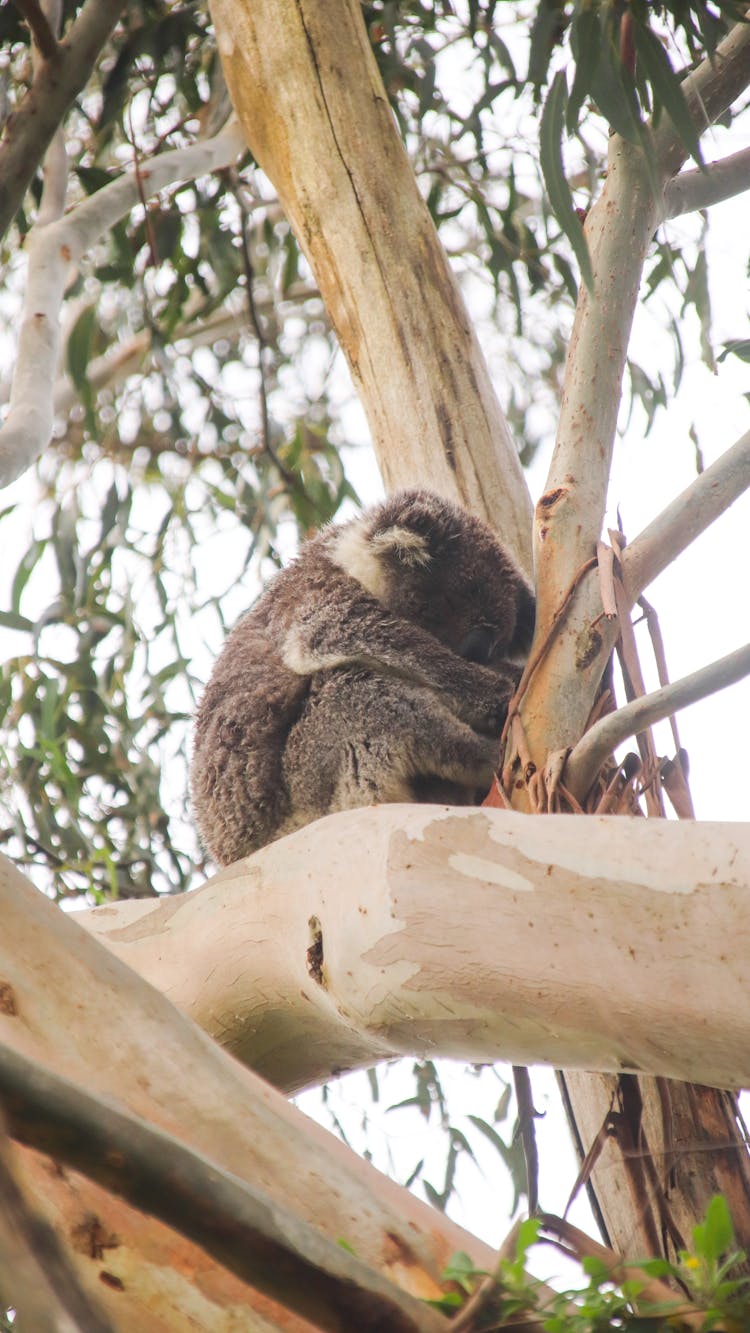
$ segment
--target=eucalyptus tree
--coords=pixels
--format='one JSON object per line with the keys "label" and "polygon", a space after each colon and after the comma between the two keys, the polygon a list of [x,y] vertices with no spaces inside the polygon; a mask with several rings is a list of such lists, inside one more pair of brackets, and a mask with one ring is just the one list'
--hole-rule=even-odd
{"label": "eucalyptus tree", "polygon": [[[750,82],[750,34],[739,5],[538,5],[531,21],[513,5],[270,3],[217,0],[211,15],[197,7],[18,4],[1,12],[8,113],[0,153],[7,347],[17,339],[0,442],[0,476],[15,488],[1,519],[11,557],[2,623],[12,644],[0,678],[6,714],[5,844],[52,896],[125,901],[90,914],[83,924],[246,1062],[287,1090],[356,1062],[429,1049],[444,1000],[485,1038],[441,1031],[438,1050],[471,1058],[546,1059],[601,1073],[565,1073],[561,1083],[604,1230],[615,1246],[674,1260],[717,1186],[729,1196],[741,1243],[749,1241],[747,1165],[734,1094],[665,1082],[665,1074],[723,1085],[746,1049],[737,972],[697,985],[699,951],[719,973],[723,954],[695,895],[710,881],[711,913],[742,958],[742,896],[748,853],[742,832],[626,823],[604,826],[611,857],[577,861],[560,827],[510,812],[594,814],[589,844],[604,813],[664,813],[665,792],[683,818],[692,814],[683,753],[658,759],[645,727],[748,671],[747,648],[645,698],[629,613],[652,579],[750,484],[750,443],[744,435],[627,547],[618,531],[601,541],[606,490],[622,392],[652,417],[672,404],[665,373],[628,340],[640,291],[699,313],[702,354],[713,358],[702,223],[667,241],[659,226],[746,189],[750,156],[744,149],[706,167],[700,145],[706,127],[731,120]],[[149,902],[153,894],[188,890],[205,869],[184,805],[186,724],[209,657],[207,651],[294,542],[355,498],[359,461],[346,438],[353,417],[344,358],[361,399],[385,484],[425,479],[487,515],[530,567],[533,537],[539,611],[537,633],[490,802],[507,810],[424,824],[422,812],[350,817],[262,852],[249,882],[227,871],[193,900]],[[407,880],[390,878],[400,836],[456,874],[457,842],[483,892],[543,863],[555,871],[556,898],[538,897],[541,924],[572,886],[604,885],[601,928],[560,945],[581,989],[566,992],[567,1026],[525,999],[504,1025],[494,1006],[512,996],[463,994],[449,964],[418,1013],[394,974],[375,1001],[365,964]],[[118,1073],[100,1085],[86,1025],[70,1028],[74,1059],[33,989],[32,902],[7,880],[17,914],[7,944],[38,1041],[56,1039],[79,1079],[171,1129],[167,1087],[144,1101],[127,1077],[144,1060],[149,994],[117,972],[139,1035],[109,1021]],[[379,867],[372,904],[353,990],[323,907],[307,915],[282,886],[305,863],[320,892],[337,882],[337,847],[352,835]],[[191,1047],[193,1145],[236,1172],[246,1134],[221,1149],[209,1127],[212,1095],[238,1111],[240,1093],[219,1059]],[[269,885],[283,926],[268,979],[236,987],[239,939],[228,902],[266,930]],[[300,1232],[293,1243],[308,1264],[316,1252],[331,1282],[291,1304],[300,1316],[335,1307],[344,1284],[365,1281]],[[535,520],[521,469],[556,428],[556,444]],[[600,680],[617,642],[631,704],[602,717]],[[614,1013],[592,1013],[603,957],[595,935],[616,923],[611,979]],[[461,293],[461,284],[495,324],[492,383]],[[377,1245],[346,1235],[359,1257],[391,1273],[384,1239],[399,1227],[383,1201]],[[99,1281],[120,1292],[111,1225],[89,1243]],[[674,943],[643,954],[631,979],[617,961],[636,953],[651,912]],[[334,1236],[330,1197],[311,1191],[300,1212]],[[217,1319],[188,1302],[189,1251],[170,1318]],[[161,1011],[172,1068],[196,1041]],[[288,1173],[269,1177],[270,1145],[260,1173],[275,1199],[296,1202]],[[471,956],[491,970],[504,939],[479,932]],[[529,996],[553,962],[519,950]],[[54,1208],[68,1230],[81,1200],[63,1181]],[[44,917],[50,974],[64,971],[58,929]],[[672,319],[675,390],[685,361],[686,327]],[[116,1207],[129,1255],[142,1243],[124,1204]],[[130,1313],[156,1304],[159,1282],[131,1294]],[[420,1253],[424,1281],[437,1291],[439,1255]],[[639,756],[612,762],[613,748],[638,733]],[[73,951],[106,984],[91,940]],[[664,973],[641,1009],[635,1003],[659,959]],[[233,1268],[278,1300],[280,1283]],[[434,920],[454,940],[447,897]],[[416,931],[412,966],[426,967],[425,941]],[[721,355],[747,358],[747,342],[738,336]],[[125,1197],[162,1217],[149,1194]],[[520,1123],[533,1162],[529,1107]],[[512,910],[505,930],[520,931],[522,911]],[[734,993],[740,1018],[722,1022]],[[667,892],[668,928],[656,909]]]}

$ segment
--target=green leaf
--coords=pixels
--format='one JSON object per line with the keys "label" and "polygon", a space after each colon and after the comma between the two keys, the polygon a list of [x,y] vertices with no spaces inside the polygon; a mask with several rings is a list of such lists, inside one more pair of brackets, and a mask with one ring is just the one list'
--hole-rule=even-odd
{"label": "green leaf", "polygon": [[703,166],[698,132],[692,118],[679,80],[661,43],[648,26],[639,21],[633,10],[635,39],[637,55],[646,73],[656,101],[661,105],[670,117],[684,146],[699,165]]}
{"label": "green leaf", "polygon": [[519,1228],[516,1243],[516,1259],[525,1262],[528,1251],[537,1241],[541,1224],[539,1218],[529,1217],[522,1222]]}
{"label": "green leaf", "polygon": [[564,7],[558,0],[540,0],[530,33],[530,50],[527,80],[538,89],[546,82],[549,63],[552,51],[560,39],[565,24]]}
{"label": "green leaf", "polygon": [[556,220],[569,240],[578,261],[582,277],[589,291],[593,291],[594,281],[589,253],[581,223],[574,209],[573,200],[564,170],[562,156],[562,135],[568,95],[567,84],[564,72],[559,70],[552,83],[542,112],[540,132],[540,159],[551,206]]}
{"label": "green leaf", "polygon": [[76,173],[87,195],[91,195],[114,179],[113,175],[108,171],[98,166],[91,166],[77,165]]}
{"label": "green leaf", "polygon": [[717,359],[717,363],[724,361],[728,356],[733,355],[738,357],[741,361],[750,363],[750,339],[737,339],[728,341],[724,344],[724,348]]}
{"label": "green leaf", "polygon": [[577,128],[580,110],[584,100],[591,90],[594,84],[597,65],[601,57],[601,31],[596,12],[590,7],[576,13],[571,28],[571,44],[575,57],[575,72],[566,114],[566,127],[569,134],[573,134]]}
{"label": "green leaf", "polygon": [[34,623],[24,616],[18,613],[10,611],[0,611],[0,626],[10,629],[31,632],[34,628]]}
{"label": "green leaf", "polygon": [[18,564],[13,580],[11,591],[11,606],[14,612],[19,612],[21,596],[30,577],[47,546],[47,539],[41,539],[32,541]]}
{"label": "green leaf", "polygon": [[462,1287],[465,1292],[470,1293],[476,1285],[477,1278],[482,1278],[488,1275],[485,1270],[478,1269],[473,1259],[465,1252],[460,1251],[453,1254],[445,1267],[441,1276],[443,1282],[453,1282]]}
{"label": "green leaf", "polygon": [[[640,144],[643,138],[643,126],[636,96],[633,78],[622,62],[618,44],[619,24],[615,25],[612,11],[607,7],[597,10],[599,57],[591,67],[591,79],[588,91],[613,130],[630,142]],[[582,35],[587,35],[585,27]],[[588,34],[588,40],[594,40]]]}
{"label": "green leaf", "polygon": [[734,1244],[734,1231],[726,1199],[721,1195],[715,1195],[710,1201],[706,1212],[705,1221],[694,1228],[693,1235],[695,1250],[697,1255],[710,1263],[715,1263]]}
{"label": "green leaf", "polygon": [[88,382],[88,366],[92,356],[91,350],[93,337],[97,319],[95,306],[91,305],[85,308],[79,316],[69,334],[66,351],[67,368],[75,387],[82,396],[90,395],[90,388]]}

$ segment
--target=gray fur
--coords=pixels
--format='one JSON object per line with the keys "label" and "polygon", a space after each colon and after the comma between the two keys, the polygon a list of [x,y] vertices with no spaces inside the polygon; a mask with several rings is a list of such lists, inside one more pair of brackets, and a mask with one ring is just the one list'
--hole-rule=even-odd
{"label": "gray fur", "polygon": [[293,829],[334,810],[386,801],[415,800],[469,804],[481,799],[491,783],[500,731],[533,629],[534,600],[526,580],[487,525],[429,491],[401,492],[346,524],[328,528],[304,546],[293,564],[281,573],[232,632],[216,664],[198,710],[191,774],[193,805],[202,839],[217,863],[228,864]]}

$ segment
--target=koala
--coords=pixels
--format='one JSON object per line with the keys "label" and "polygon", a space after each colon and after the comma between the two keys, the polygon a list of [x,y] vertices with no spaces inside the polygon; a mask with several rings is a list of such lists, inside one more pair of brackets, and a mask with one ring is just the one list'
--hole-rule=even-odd
{"label": "koala", "polygon": [[481,800],[490,786],[498,756],[498,739],[534,628],[534,599],[527,579],[486,524],[426,489],[399,492],[348,522],[328,527],[306,544],[232,631],[216,663],[197,712],[191,771],[192,800],[199,831],[211,856],[226,865],[326,813],[371,803],[406,801],[471,804]]}

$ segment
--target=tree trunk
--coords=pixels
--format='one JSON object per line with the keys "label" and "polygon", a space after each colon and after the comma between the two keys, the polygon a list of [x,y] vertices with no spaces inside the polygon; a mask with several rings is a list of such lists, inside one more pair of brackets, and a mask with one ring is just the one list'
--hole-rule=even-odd
{"label": "tree trunk", "polygon": [[734,1224],[738,1246],[747,1252],[750,1239],[750,1174],[746,1131],[739,1115],[735,1092],[645,1076],[594,1074],[567,1070],[558,1077],[579,1153],[583,1159],[605,1125],[608,1135],[590,1177],[589,1195],[606,1239],[616,1251],[626,1254],[652,1253],[674,1259],[679,1249],[690,1248],[692,1229],[704,1215],[708,1201],[716,1193],[725,1195]]}
{"label": "tree trunk", "polygon": [[332,4],[314,0],[213,0],[211,7],[227,83],[252,152],[271,180],[312,268],[361,397],[387,488],[424,483],[486,516],[530,571],[531,506],[525,480],[464,303],[405,153],[369,44],[357,0]]}

